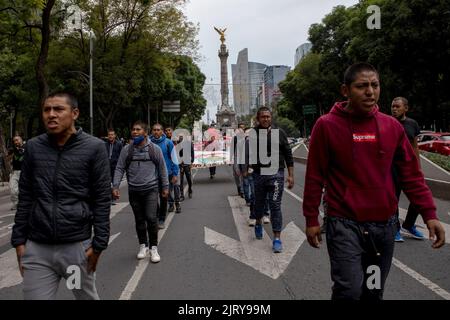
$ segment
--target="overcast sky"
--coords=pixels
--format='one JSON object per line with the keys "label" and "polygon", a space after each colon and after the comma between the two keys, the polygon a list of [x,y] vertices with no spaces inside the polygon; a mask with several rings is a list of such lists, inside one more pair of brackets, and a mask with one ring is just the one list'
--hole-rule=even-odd
{"label": "overcast sky", "polygon": [[[184,10],[189,20],[195,23],[199,23],[200,28],[198,38],[200,42],[200,53],[202,57],[200,68],[207,78],[204,93],[208,101],[208,107],[211,119],[215,119],[215,115],[220,98],[220,68],[220,61],[218,57],[218,52],[220,45],[220,36],[212,27],[225,28],[226,44],[229,51],[228,66],[228,79],[231,86],[231,64],[236,63],[238,52],[247,47],[249,51],[249,61],[258,62],[270,65],[284,65],[293,66],[295,51],[298,46],[307,41],[309,26],[314,23],[319,23],[335,6],[340,5],[350,6],[356,4],[358,0],[218,0],[190,0]],[[230,91],[230,104],[234,103]]]}

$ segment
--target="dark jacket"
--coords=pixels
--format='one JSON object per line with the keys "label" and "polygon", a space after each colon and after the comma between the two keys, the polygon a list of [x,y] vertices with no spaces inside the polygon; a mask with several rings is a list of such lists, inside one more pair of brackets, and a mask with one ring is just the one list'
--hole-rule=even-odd
{"label": "dark jacket", "polygon": [[262,155],[266,156],[266,150],[267,150],[267,156],[271,158],[271,136],[272,130],[279,130],[279,135],[278,148],[275,148],[275,151],[278,152],[279,158],[279,170],[288,167],[293,167],[294,164],[291,147],[290,147],[288,142],[286,133],[282,129],[276,128],[271,128],[267,133],[267,149],[259,150],[260,140],[260,134],[259,129],[265,129],[258,127],[253,128],[256,132],[256,145],[257,155],[252,155],[251,153],[254,152],[251,147],[249,152],[250,154],[250,159],[254,158],[257,159],[257,163],[249,162],[256,173],[260,173],[262,168],[269,168],[271,164],[262,164],[261,157]]}
{"label": "dark jacket", "polygon": [[52,137],[47,134],[43,134],[32,139],[27,143],[19,185],[19,201],[12,234],[11,244],[15,247],[25,243],[29,239],[39,243],[56,244],[70,243],[90,239],[93,226],[94,234],[92,245],[94,250],[99,251],[106,249],[109,238],[110,224],[109,220],[111,196],[109,160],[103,141],[84,133],[81,129],[72,135],[63,147],[58,147]]}
{"label": "dark jacket", "polygon": [[111,168],[115,168],[117,164],[123,145],[120,141],[116,139],[112,145],[109,141],[110,140],[106,140],[105,143],[106,148],[111,167]]}

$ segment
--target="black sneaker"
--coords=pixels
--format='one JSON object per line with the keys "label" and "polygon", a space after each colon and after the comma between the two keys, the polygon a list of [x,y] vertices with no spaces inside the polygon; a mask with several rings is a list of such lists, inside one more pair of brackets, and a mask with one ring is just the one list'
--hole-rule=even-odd
{"label": "black sneaker", "polygon": [[168,212],[173,212],[174,210],[174,206],[175,205],[171,204],[168,209]]}
{"label": "black sneaker", "polygon": [[188,197],[191,198],[192,198],[192,190],[188,191]]}
{"label": "black sneaker", "polygon": [[181,213],[181,206],[179,204],[176,206],[176,211],[174,212],[178,214]]}
{"label": "black sneaker", "polygon": [[185,199],[184,195],[181,195],[180,197],[180,201],[184,201]]}

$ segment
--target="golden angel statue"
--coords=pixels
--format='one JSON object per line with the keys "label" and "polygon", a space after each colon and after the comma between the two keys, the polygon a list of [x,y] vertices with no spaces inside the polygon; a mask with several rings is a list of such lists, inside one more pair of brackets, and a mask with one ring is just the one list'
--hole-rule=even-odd
{"label": "golden angel statue", "polygon": [[222,30],[215,27],[214,28],[220,35],[221,36],[220,39],[222,43],[223,45],[225,41],[225,30],[226,32],[227,28],[225,28]]}

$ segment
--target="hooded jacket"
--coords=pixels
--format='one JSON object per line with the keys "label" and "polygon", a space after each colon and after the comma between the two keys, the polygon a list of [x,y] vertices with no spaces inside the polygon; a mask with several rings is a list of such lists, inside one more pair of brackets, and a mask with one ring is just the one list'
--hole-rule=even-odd
{"label": "hooded jacket", "polygon": [[167,138],[165,134],[164,134],[158,139],[153,136],[149,137],[150,141],[154,143],[160,147],[162,151],[166,166],[168,176],[178,176],[179,172],[178,159],[176,154],[176,150],[172,141]]}
{"label": "hooded jacket", "polygon": [[419,168],[418,161],[401,124],[393,117],[380,113],[377,105],[369,114],[359,115],[344,110],[348,102],[341,102],[334,105],[330,113],[319,118],[314,126],[311,137],[307,166],[304,194],[303,211],[308,227],[319,226],[318,216],[323,187],[325,183],[327,191],[325,198],[328,204],[327,212],[330,216],[343,217],[359,222],[384,222],[394,215],[398,205],[392,171],[394,165],[399,173],[398,179],[402,189],[412,204],[417,206],[424,220],[436,219],[436,208],[433,201],[431,192],[425,183],[423,174]]}

